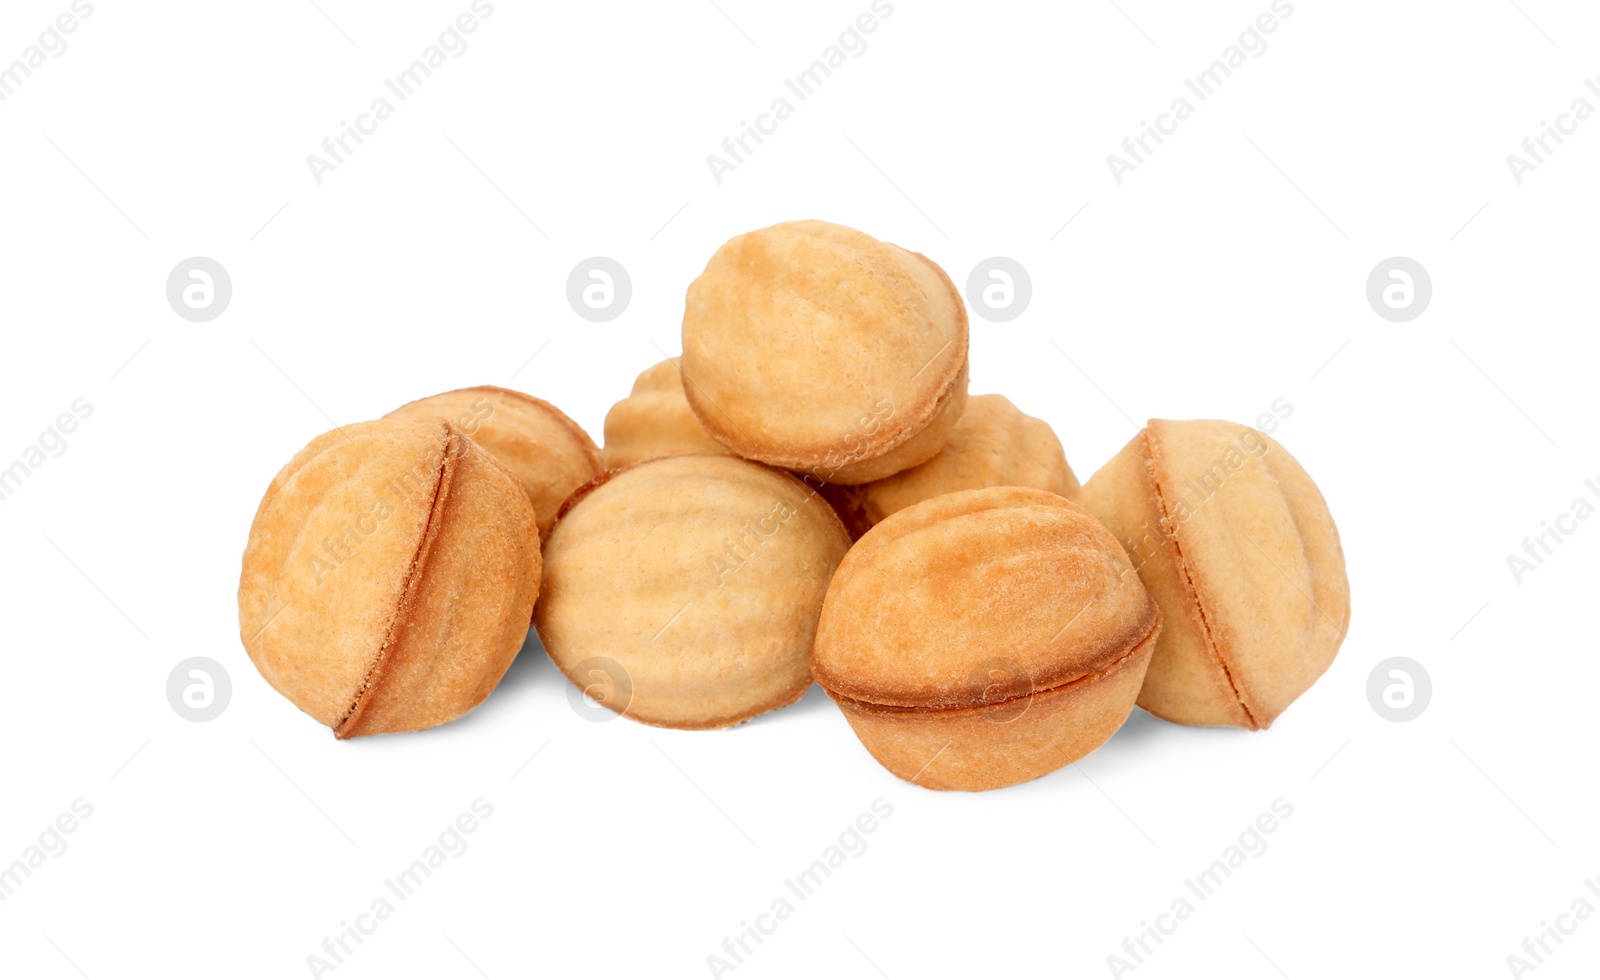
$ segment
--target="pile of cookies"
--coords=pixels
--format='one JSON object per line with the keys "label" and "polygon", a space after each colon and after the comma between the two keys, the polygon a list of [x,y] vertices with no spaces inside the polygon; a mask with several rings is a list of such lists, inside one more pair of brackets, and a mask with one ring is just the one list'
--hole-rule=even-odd
{"label": "pile of cookies", "polygon": [[591,699],[644,724],[690,729],[726,728],[798,700],[815,681],[833,698],[867,750],[894,774],[928,788],[983,790],[1030,780],[1079,759],[1109,738],[1136,705],[1178,724],[1265,728],[1330,666],[1349,623],[1349,590],[1337,531],[1315,483],[1273,438],[1247,426],[1215,421],[1153,421],[1081,487],[1052,429],[999,395],[967,396],[967,311],[950,278],[929,259],[837,224],[801,220],[741,235],[722,246],[687,292],[681,355],[647,369],[605,418],[604,449],[550,403],[492,386],[447,392],[317,437],[267,487],[246,546],[239,595],[241,639],[269,684],[340,737],[424,729],[455,719],[487,698],[519,650],[531,621],[552,661]]}

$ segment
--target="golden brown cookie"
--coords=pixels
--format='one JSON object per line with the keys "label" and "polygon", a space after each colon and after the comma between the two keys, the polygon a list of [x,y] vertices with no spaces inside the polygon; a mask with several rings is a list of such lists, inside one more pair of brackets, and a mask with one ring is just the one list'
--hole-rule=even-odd
{"label": "golden brown cookie", "polygon": [[810,686],[809,650],[828,581],[851,542],[830,508],[788,473],[730,456],[688,455],[654,459],[602,476],[568,501],[546,545],[543,590],[534,623],[553,662],[585,690],[598,674],[610,676],[613,687],[631,688],[631,699],[607,700],[607,707],[646,724],[685,729],[725,728],[799,699]]}
{"label": "golden brown cookie", "polygon": [[818,683],[833,697],[867,750],[894,774],[927,788],[972,790],[992,789],[1030,780],[1079,759],[1107,740],[1131,712],[1161,625],[1160,614],[1113,536],[1084,510],[1054,493],[1025,488],[999,487],[945,494],[898,511],[866,533],[843,560],[827,593],[814,646],[813,671]]}
{"label": "golden brown cookie", "polygon": [[522,484],[534,506],[541,538],[547,535],[562,502],[572,491],[595,477],[603,468],[600,451],[582,428],[553,405],[541,399],[517,391],[491,386],[481,386],[442,393],[403,405],[388,415],[394,418],[443,418],[453,423],[507,467]]}
{"label": "golden brown cookie", "polygon": [[278,473],[260,502],[243,559],[238,597],[241,639],[255,667],[274,688],[340,737],[426,729],[453,720],[473,708],[493,690],[522,645],[539,585],[541,563],[533,507],[509,470],[448,422],[431,420],[378,420],[345,427],[316,438]]}
{"label": "golden brown cookie", "polygon": [[1181,724],[1265,728],[1330,666],[1347,630],[1350,608],[1349,588],[1337,529],[1319,490],[1295,459],[1272,438],[1251,428],[1225,421],[1152,421],[1083,487],[1078,500],[1116,534],[1162,609],[1165,624],[1138,703],[1153,714]]}
{"label": "golden brown cookie", "polygon": [[1023,413],[1003,395],[969,396],[964,410],[940,452],[926,462],[878,481],[846,489],[846,496],[853,498],[853,509],[868,528],[901,509],[943,493],[997,486],[1033,487],[1072,499],[1080,486],[1068,463],[1058,438],[1047,423]]}
{"label": "golden brown cookie", "polygon": [[612,407],[605,418],[603,460],[607,468],[620,468],[654,457],[700,453],[723,454],[730,451],[710,436],[690,408],[683,391],[678,358],[669,358],[644,371],[635,381],[630,395]]}
{"label": "golden brown cookie", "polygon": [[741,235],[723,244],[688,290],[683,327],[682,375],[688,403],[712,437],[738,454],[836,483],[858,483],[880,479],[933,457],[960,415],[966,394],[968,325],[964,303],[946,274],[929,259],[848,228],[820,221],[796,221]]}

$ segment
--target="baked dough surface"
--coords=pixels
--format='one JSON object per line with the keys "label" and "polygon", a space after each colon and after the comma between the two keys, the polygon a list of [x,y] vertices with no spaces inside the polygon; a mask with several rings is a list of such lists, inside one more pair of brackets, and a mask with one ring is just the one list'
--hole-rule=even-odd
{"label": "baked dough surface", "polygon": [[686,398],[711,436],[740,455],[842,484],[883,478],[934,456],[958,417],[965,400],[968,324],[964,303],[951,280],[929,259],[848,228],[819,221],[796,221],[738,236],[721,247],[689,288],[684,315],[682,373]]}

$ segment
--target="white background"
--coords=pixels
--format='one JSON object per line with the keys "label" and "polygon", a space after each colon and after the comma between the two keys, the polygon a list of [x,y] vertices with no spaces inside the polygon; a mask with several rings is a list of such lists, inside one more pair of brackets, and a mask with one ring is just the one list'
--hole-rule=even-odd
{"label": "white background", "polygon": [[[79,796],[94,813],[0,908],[2,972],[14,977],[291,977],[479,796],[494,815],[336,971],[337,977],[709,976],[708,959],[881,796],[894,815],[732,975],[742,977],[1109,976],[1108,960],[1280,796],[1294,815],[1133,974],[1142,977],[1507,976],[1507,958],[1600,878],[1595,822],[1593,609],[1600,520],[1589,521],[1518,586],[1505,561],[1600,478],[1594,419],[1597,119],[1589,121],[1518,187],[1505,160],[1600,75],[1599,12],[1575,1],[1297,2],[1269,42],[1119,187],[1105,161],[1265,10],[1269,1],[926,4],[901,0],[855,56],[719,187],[705,161],[868,7],[868,1],[496,5],[469,42],[319,187],[305,162],[437,36],[469,2],[97,3],[61,53],[0,104],[1,466],[83,396],[95,412],[0,509],[0,865],[16,859]],[[800,216],[832,219],[931,255],[959,283],[987,255],[1014,257],[1032,273],[1033,303],[1009,324],[972,319],[972,392],[999,392],[1052,423],[1084,480],[1150,417],[1252,420],[1280,396],[1295,408],[1276,434],[1318,480],[1342,531],[1353,594],[1352,628],[1334,667],[1266,733],[1179,728],[1142,714],[1084,763],[1008,791],[941,795],[900,782],[875,764],[822,693],[731,732],[685,733],[583,721],[535,642],[480,710],[431,733],[338,742],[259,679],[236,638],[237,561],[260,493],[283,462],[319,432],[458,385],[510,384],[555,402],[593,433],[639,371],[677,349],[683,291],[719,243],[742,231]],[[612,256],[632,273],[633,302],[618,320],[593,325],[567,307],[566,275],[590,255]],[[232,305],[212,323],[186,323],[165,302],[167,273],[195,254],[217,259],[233,276]],[[191,655],[217,659],[232,676],[233,702],[215,722],[183,721],[166,702],[167,673]],[[1433,703],[1415,722],[1385,722],[1366,701],[1368,673],[1396,654],[1417,659],[1433,677]],[[1409,324],[1380,320],[1364,299],[1369,270],[1400,254],[1432,272],[1432,306]],[[10,0],[0,10],[0,64],[20,55],[68,1]],[[1579,925],[1536,976],[1592,977],[1600,958],[1600,915]]]}

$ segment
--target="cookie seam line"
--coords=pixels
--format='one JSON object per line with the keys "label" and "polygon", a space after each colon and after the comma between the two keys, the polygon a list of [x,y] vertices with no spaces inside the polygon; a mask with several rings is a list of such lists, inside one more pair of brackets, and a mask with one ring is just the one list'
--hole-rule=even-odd
{"label": "cookie seam line", "polygon": [[[863,451],[835,470],[877,460],[899,449],[918,436],[942,414],[957,391],[968,364],[971,338],[964,336],[959,360],[955,360],[955,370],[934,398],[925,400],[930,407],[922,424],[914,429],[902,429],[894,440],[872,445],[870,453]],[[699,383],[685,384],[685,395],[694,414],[717,441],[747,458],[757,458],[750,454],[760,449],[750,445],[742,430],[733,422],[736,435],[723,438],[705,419],[690,388],[699,389]],[[814,453],[808,460],[796,455],[767,454],[772,460],[768,465],[810,473],[825,462],[832,446]],[[721,415],[729,414],[712,404]]]}
{"label": "cookie seam line", "polygon": [[456,461],[454,453],[458,439],[469,438],[463,435],[458,435],[446,424],[446,439],[438,477],[430,504],[429,514],[400,592],[400,596],[383,642],[379,647],[348,710],[332,727],[337,737],[344,739],[363,717],[371,696],[382,679],[385,668],[399,639],[402,626],[402,617],[421,582],[428,556],[442,519],[442,507],[448,492]]}
{"label": "cookie seam line", "polygon": [[1208,614],[1186,560],[1177,533],[1178,524],[1172,521],[1168,498],[1157,475],[1155,442],[1146,428],[1146,468],[1161,513],[1159,518],[1161,535],[1170,543],[1188,595],[1201,622],[1201,630],[1208,649],[1220,667],[1238,705],[1256,730],[1263,727],[1245,700],[1242,690],[1215,637]]}
{"label": "cookie seam line", "polygon": [[[892,540],[880,543],[871,541],[861,551],[860,560],[866,561],[873,569],[878,568],[872,558],[880,555],[888,548],[909,538],[931,530],[948,521],[999,510],[1040,510],[1054,511],[1062,509],[1081,511],[1086,514],[1079,505],[1055,493],[1029,487],[1007,488],[990,488],[958,492],[976,494],[985,490],[1006,489],[1020,490],[1028,495],[1028,499],[992,503],[941,518],[938,522],[920,525],[904,532]],[[898,705],[857,697],[829,687],[818,678],[818,682],[829,692],[859,703],[886,708],[902,708],[912,710],[954,710],[965,707],[974,707],[965,705],[938,706],[924,705]],[[1046,688],[1038,689],[1029,693],[1042,693],[1063,687],[1085,677],[1093,676],[1093,672],[1087,672],[1055,683]],[[1157,618],[1155,626],[1134,643],[1132,649],[1149,639],[1152,631],[1160,627],[1159,609],[1151,598],[1149,602],[1150,607],[1155,608]],[[852,546],[852,551],[861,547],[871,534],[877,530],[878,525],[873,525]],[[945,630],[924,613],[925,618],[942,634]],[[881,569],[877,569],[880,575],[884,574]],[[1119,657],[1112,665],[1124,658]],[[813,666],[813,674],[818,673]],[[837,568],[834,575],[837,579]],[[846,561],[850,557],[847,552]],[[1019,695],[1025,697],[1030,695]]]}
{"label": "cookie seam line", "polygon": [[817,683],[833,698],[845,701],[868,710],[887,715],[921,715],[961,711],[978,711],[991,709],[1015,702],[1060,691],[1073,686],[1086,684],[1105,677],[1119,669],[1158,633],[1161,624],[1157,608],[1155,621],[1150,629],[1124,653],[1099,670],[1087,672],[1046,688],[1037,689],[999,701],[976,704],[934,705],[896,705],[855,697],[829,688],[818,679]]}

